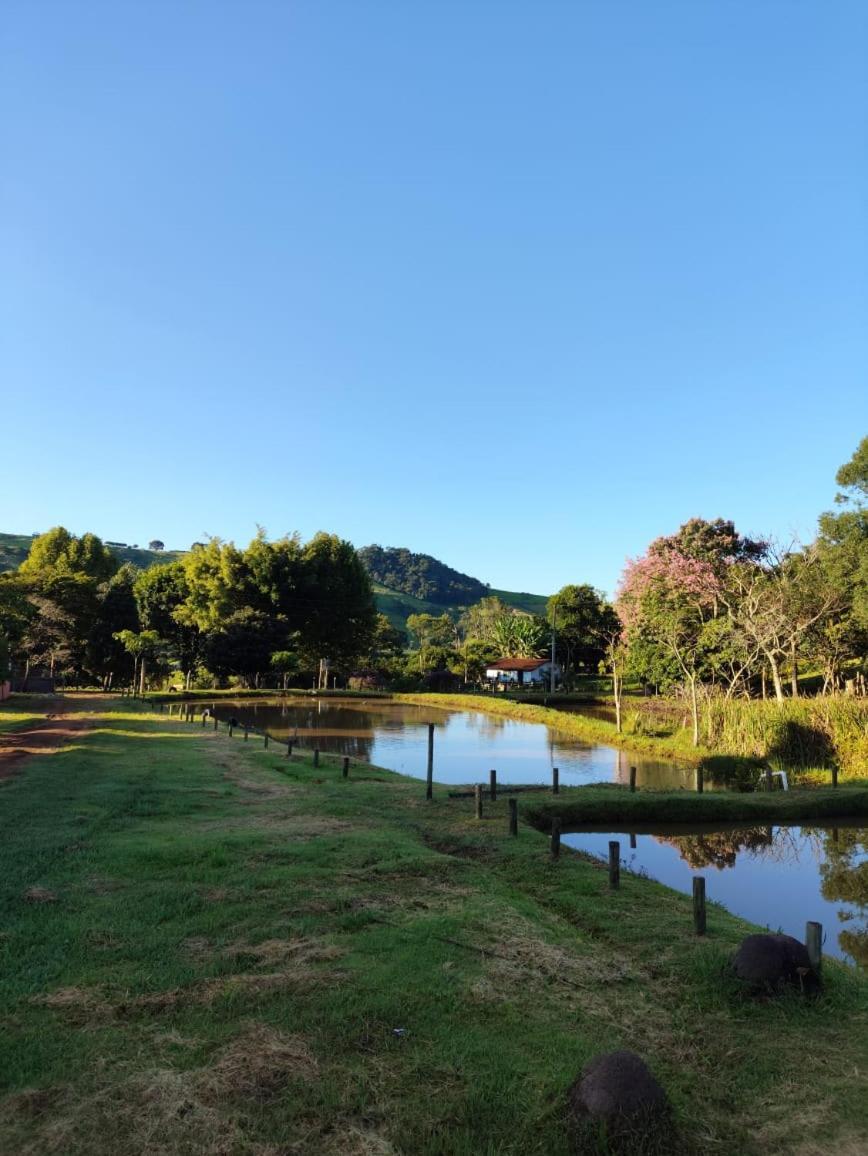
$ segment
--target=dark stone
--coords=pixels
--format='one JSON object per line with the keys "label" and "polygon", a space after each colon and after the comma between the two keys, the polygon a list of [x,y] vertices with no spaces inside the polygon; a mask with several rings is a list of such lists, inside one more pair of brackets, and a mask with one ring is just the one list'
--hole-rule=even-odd
{"label": "dark stone", "polygon": [[755,989],[770,991],[779,989],[786,985],[794,985],[809,993],[819,990],[819,978],[812,968],[806,947],[794,937],[782,934],[758,934],[745,937],[733,959],[733,968],[737,977]]}
{"label": "dark stone", "polygon": [[667,1095],[640,1056],[626,1049],[599,1055],[589,1062],[578,1079],[568,1090],[568,1112],[573,1150],[577,1152],[591,1151],[587,1145],[602,1134],[610,1152],[637,1153],[667,1151],[671,1133],[671,1117]]}

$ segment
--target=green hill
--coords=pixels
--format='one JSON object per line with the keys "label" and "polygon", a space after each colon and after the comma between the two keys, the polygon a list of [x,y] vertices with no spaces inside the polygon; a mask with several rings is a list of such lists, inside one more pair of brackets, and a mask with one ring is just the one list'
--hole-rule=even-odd
{"label": "green hill", "polygon": [[[183,556],[186,551],[154,551],[134,546],[110,542],[102,539],[123,564],[129,562],[144,570],[153,565],[175,561]],[[29,553],[33,535],[17,535],[0,532],[0,572],[15,569],[22,563]]]}
{"label": "green hill", "polygon": [[[452,569],[426,555],[413,554],[404,550],[381,551],[377,561],[382,562],[382,554],[389,553],[393,572],[400,579],[405,572],[395,567],[395,557],[399,558],[406,570],[407,584],[415,583],[418,588],[432,591],[434,596],[422,598],[406,591],[392,588],[379,581],[372,574],[372,584],[378,610],[387,616],[394,626],[404,630],[407,617],[412,614],[427,613],[437,616],[447,612],[456,614],[486,595],[499,597],[506,604],[527,613],[545,615],[547,596],[489,588],[477,580]],[[105,541],[122,563],[130,562],[142,569],[183,558],[185,551],[154,551],[133,546]],[[29,553],[33,535],[18,535],[0,532],[0,572],[16,569]],[[358,551],[364,560],[367,552],[377,548],[368,547]]]}

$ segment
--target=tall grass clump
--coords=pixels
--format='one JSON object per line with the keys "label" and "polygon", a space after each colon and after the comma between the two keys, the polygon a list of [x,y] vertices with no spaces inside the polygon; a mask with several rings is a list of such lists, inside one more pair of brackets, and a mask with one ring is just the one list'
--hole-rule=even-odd
{"label": "tall grass clump", "polygon": [[859,774],[868,770],[868,700],[837,695],[807,699],[788,699],[784,701],[728,700],[711,700],[707,705],[707,745],[715,749],[738,755],[763,759],[782,766],[803,769],[837,764],[847,773]]}

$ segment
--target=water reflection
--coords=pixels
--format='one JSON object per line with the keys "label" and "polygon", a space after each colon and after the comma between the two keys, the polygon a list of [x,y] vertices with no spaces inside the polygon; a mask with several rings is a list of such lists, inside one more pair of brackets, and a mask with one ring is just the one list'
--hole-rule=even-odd
{"label": "water reflection", "polygon": [[290,700],[274,701],[245,700],[214,703],[213,710],[222,720],[231,717],[285,742],[291,738],[305,746],[366,761],[416,777],[425,776],[428,723],[435,725],[435,779],[448,785],[487,782],[490,768],[495,768],[502,783],[549,783],[553,766],[558,766],[564,786],[604,781],[628,781],[630,765],[636,766],[638,785],[659,788],[691,787],[693,773],[679,764],[629,755],[608,746],[581,742],[541,724],[514,720],[477,711],[451,710],[380,700]]}
{"label": "water reflection", "polygon": [[627,867],[689,894],[696,871],[706,871],[707,897],[751,921],[804,939],[805,922],[816,919],[825,926],[825,952],[868,968],[868,829],[850,827],[826,828],[753,826],[726,830],[657,828],[626,835],[588,831],[564,834],[564,843],[606,858],[609,838],[621,839],[622,857]]}

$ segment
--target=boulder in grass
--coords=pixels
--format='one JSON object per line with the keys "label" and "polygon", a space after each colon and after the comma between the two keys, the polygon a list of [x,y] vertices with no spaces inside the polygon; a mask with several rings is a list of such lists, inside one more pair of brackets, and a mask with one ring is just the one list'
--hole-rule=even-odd
{"label": "boulder in grass", "polygon": [[568,1113],[573,1151],[580,1153],[595,1151],[601,1142],[606,1152],[632,1156],[672,1151],[672,1131],[670,1107],[666,1094],[641,1057],[631,1051],[621,1050],[599,1055],[590,1061],[568,1092]]}
{"label": "boulder in grass", "polygon": [[814,994],[819,991],[820,983],[817,973],[812,969],[806,946],[794,937],[782,934],[756,934],[745,937],[733,959],[733,968],[736,976],[756,992],[774,993],[788,986],[798,987],[807,994]]}

